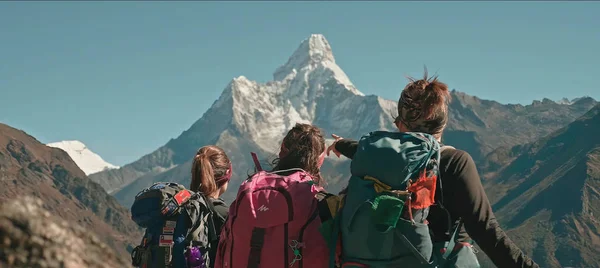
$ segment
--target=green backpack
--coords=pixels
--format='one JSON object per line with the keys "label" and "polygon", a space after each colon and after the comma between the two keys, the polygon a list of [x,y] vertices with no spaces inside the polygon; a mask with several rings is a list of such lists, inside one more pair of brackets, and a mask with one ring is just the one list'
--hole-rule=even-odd
{"label": "green backpack", "polygon": [[434,137],[428,134],[411,132],[407,133],[376,131],[361,138],[351,164],[351,175],[345,195],[327,199],[338,201],[336,210],[333,214],[331,224],[322,224],[328,229],[322,230],[328,240],[330,251],[330,267],[334,267],[339,260],[342,267],[446,267],[446,261],[452,252],[438,254],[434,254],[434,249],[441,250],[451,247],[451,243],[433,245],[426,219],[430,208],[435,202],[436,187],[441,185],[439,169],[441,146]]}

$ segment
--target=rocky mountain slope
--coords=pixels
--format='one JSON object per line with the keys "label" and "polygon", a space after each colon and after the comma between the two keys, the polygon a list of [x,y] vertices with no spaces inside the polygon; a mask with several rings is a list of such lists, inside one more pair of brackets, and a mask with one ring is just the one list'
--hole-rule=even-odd
{"label": "rocky mountain slope", "polygon": [[[357,138],[371,130],[394,129],[392,122],[396,112],[396,100],[387,100],[373,95],[367,96],[358,91],[335,61],[330,45],[322,35],[313,35],[303,41],[287,62],[274,72],[274,80],[263,84],[252,81],[243,76],[233,79],[227,86],[220,97],[205,114],[187,130],[160,148],[136,161],[117,170],[105,171],[89,176],[118,198],[127,207],[137,191],[157,180],[172,180],[189,184],[190,160],[199,147],[209,144],[216,144],[224,148],[234,162],[234,173],[231,188],[235,189],[253,168],[249,152],[254,151],[267,160],[274,156],[286,131],[297,122],[310,122],[324,129],[327,135],[333,133],[346,137]],[[484,157],[494,149],[501,146],[509,147],[530,142],[571,122],[595,105],[596,101],[590,98],[583,98],[571,104],[561,104],[547,100],[527,105],[505,105],[492,101],[482,100],[457,91],[452,91],[451,119],[444,138],[446,142],[469,151],[477,161],[483,161]],[[347,161],[330,158],[326,162],[323,170],[330,183],[330,190],[340,189],[348,174]]]}
{"label": "rocky mountain slope", "polygon": [[497,151],[493,161],[497,164],[508,163],[490,175],[486,183],[486,189],[498,217],[503,227],[510,230],[508,235],[543,267],[600,267],[600,222],[597,217],[600,213],[600,137],[600,105],[597,105],[576,121],[533,143],[515,147],[502,153]]}
{"label": "rocky mountain slope", "polygon": [[129,212],[123,207],[98,184],[90,180],[77,166],[65,151],[46,146],[24,132],[0,123],[0,203],[4,204],[17,198],[25,196],[31,196],[41,200],[44,208],[54,215],[73,225],[78,225],[101,238],[110,248],[114,249],[117,255],[126,259],[129,255],[126,249],[140,240],[141,233],[138,227],[130,218]]}
{"label": "rocky mountain slope", "polygon": [[62,268],[66,267],[73,268],[102,268],[111,267],[118,268],[130,266],[127,259],[115,254],[114,250],[103,243],[93,234],[79,225],[70,223],[55,216],[43,208],[44,202],[40,199],[26,196],[18,198],[3,204],[0,210],[0,241],[4,241],[0,255],[0,267],[25,268],[33,267]]}
{"label": "rocky mountain slope", "polygon": [[69,155],[82,171],[87,175],[99,172],[105,170],[116,169],[120,167],[114,165],[107,162],[103,159],[97,154],[90,150],[86,145],[79,141],[75,140],[71,141],[64,141],[45,144],[50,147],[58,148],[68,153]]}

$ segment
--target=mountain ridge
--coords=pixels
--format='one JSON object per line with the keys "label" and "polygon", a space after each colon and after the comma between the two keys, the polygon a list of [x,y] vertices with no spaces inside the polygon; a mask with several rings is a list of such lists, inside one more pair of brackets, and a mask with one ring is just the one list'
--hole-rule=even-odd
{"label": "mountain ridge", "polygon": [[4,203],[22,196],[31,196],[44,202],[43,208],[48,210],[54,215],[74,224],[80,225],[94,233],[113,249],[120,258],[128,259],[128,254],[126,248],[132,246],[141,235],[140,230],[135,223],[131,221],[129,211],[120,205],[115,198],[107,194],[101,186],[89,179],[65,151],[44,145],[27,133],[4,124],[0,124],[0,201]]}
{"label": "mountain ridge", "polygon": [[600,267],[600,222],[597,218],[600,212],[600,143],[596,133],[600,133],[600,103],[575,121],[532,143],[511,149],[512,156],[510,160],[499,161],[507,163],[486,180],[486,190],[500,223],[508,229],[510,237],[514,240],[543,267]]}

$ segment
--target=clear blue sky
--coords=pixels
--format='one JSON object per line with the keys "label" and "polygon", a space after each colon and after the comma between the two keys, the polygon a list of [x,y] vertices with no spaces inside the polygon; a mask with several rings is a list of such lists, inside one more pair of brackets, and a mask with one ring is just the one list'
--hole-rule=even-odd
{"label": "clear blue sky", "polygon": [[424,64],[452,87],[473,95],[506,103],[531,103],[533,99],[590,96],[600,100],[600,88],[598,84],[600,36],[600,2],[375,2],[142,2],[80,2],[0,2],[0,121],[24,130],[44,143],[77,138],[112,164],[122,165],[133,161],[177,136],[202,116],[232,78],[241,75],[263,82],[270,80],[276,67],[284,63],[301,42],[312,33],[323,33],[331,43],[337,62],[361,91],[395,100],[406,81],[402,75],[420,75]]}

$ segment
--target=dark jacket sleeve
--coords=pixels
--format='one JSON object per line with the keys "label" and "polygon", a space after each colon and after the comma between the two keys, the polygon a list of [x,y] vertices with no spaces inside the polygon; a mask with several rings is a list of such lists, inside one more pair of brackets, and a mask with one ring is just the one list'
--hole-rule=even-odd
{"label": "dark jacket sleeve", "polygon": [[452,199],[445,201],[454,203],[451,206],[457,215],[463,219],[465,229],[469,235],[481,248],[497,267],[539,267],[533,260],[528,257],[510,240],[506,234],[500,227],[493,212],[489,201],[484,190],[474,162],[471,156],[467,153],[463,151],[457,151],[448,167],[446,174],[453,174]]}
{"label": "dark jacket sleeve", "polygon": [[349,139],[342,139],[337,142],[336,142],[335,146],[336,150],[346,157],[352,159],[357,150],[358,145],[358,141],[353,140]]}

